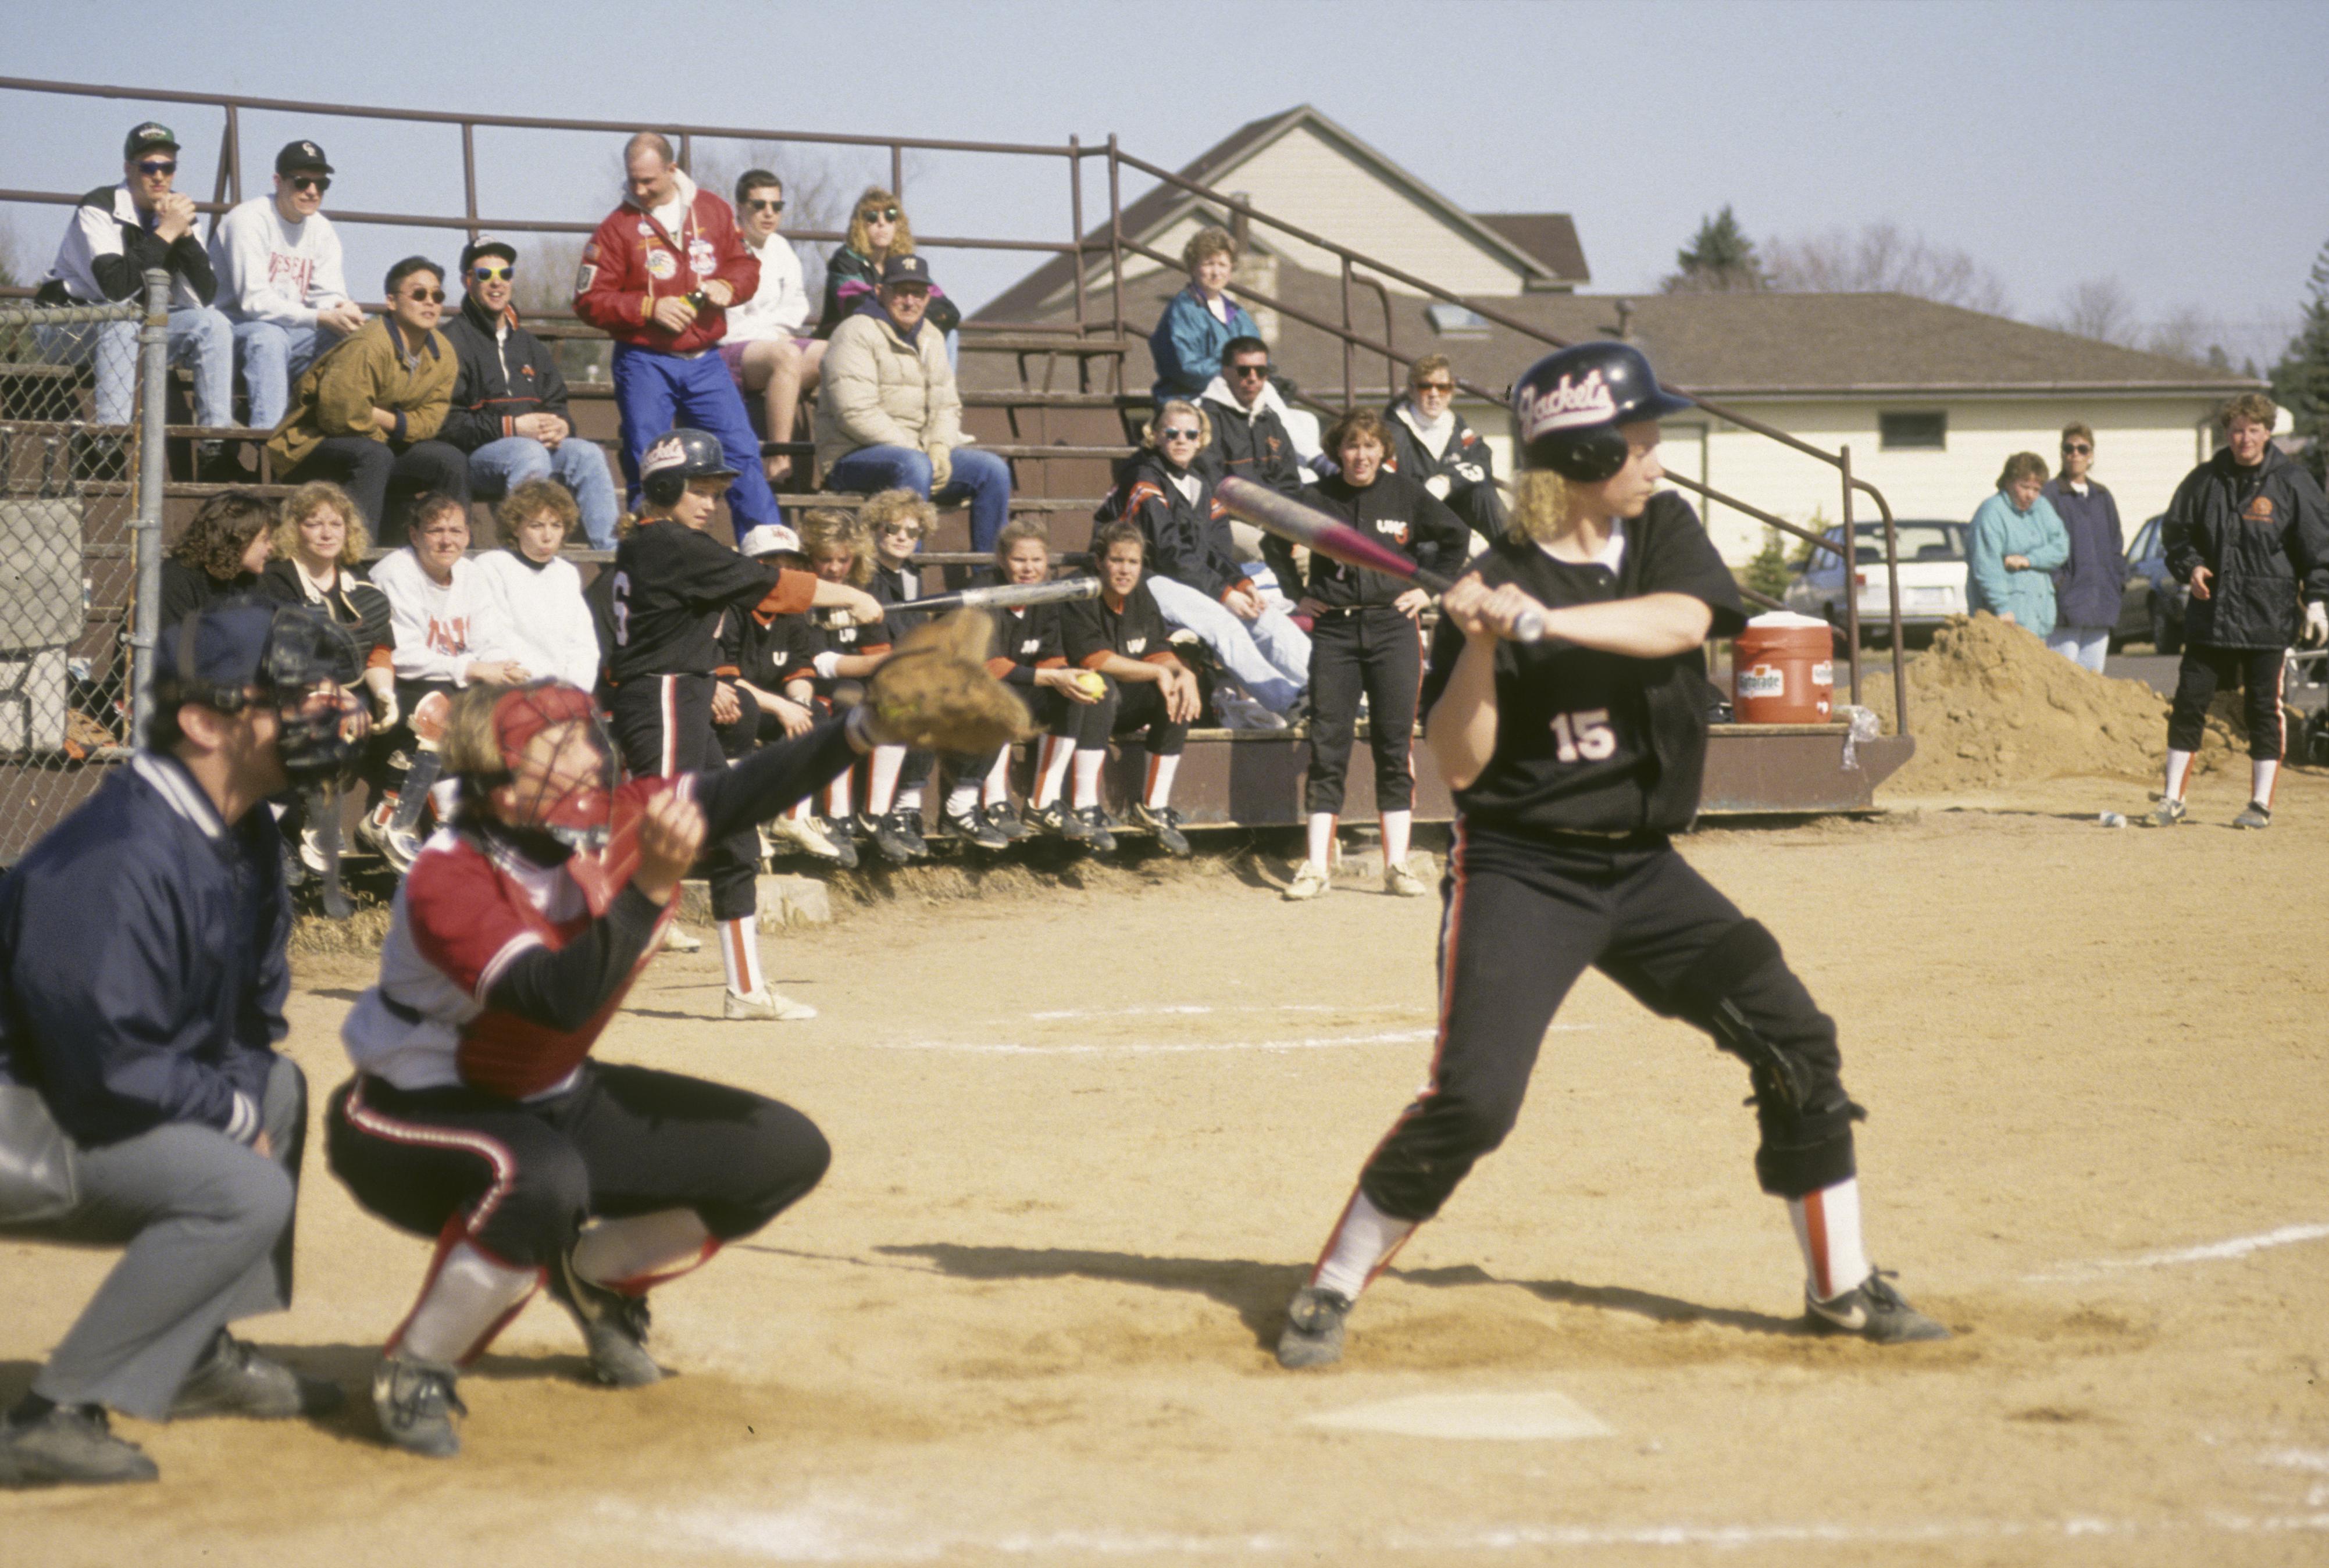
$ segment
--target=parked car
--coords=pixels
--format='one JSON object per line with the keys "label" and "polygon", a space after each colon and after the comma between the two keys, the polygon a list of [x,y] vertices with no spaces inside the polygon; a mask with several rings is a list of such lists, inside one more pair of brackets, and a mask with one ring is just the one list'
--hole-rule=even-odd
{"label": "parked car", "polygon": [[[1966,614],[1969,523],[1938,520],[1903,520],[1895,521],[1902,628],[1930,629],[1948,617]],[[1857,591],[1858,613],[1864,634],[1875,639],[1889,635],[1890,607],[1882,522],[1854,522],[1854,559],[1849,569],[1834,551],[1818,549],[1783,596],[1789,609],[1841,625],[1845,618],[1844,577],[1848,568]],[[1825,536],[1832,545],[1842,542],[1842,529],[1833,527]]]}
{"label": "parked car", "polygon": [[2127,577],[2121,614],[2111,638],[2114,649],[2126,641],[2149,641],[2159,654],[2180,653],[2189,588],[2169,575],[2163,554],[2164,516],[2154,516],[2140,528],[2126,548]]}

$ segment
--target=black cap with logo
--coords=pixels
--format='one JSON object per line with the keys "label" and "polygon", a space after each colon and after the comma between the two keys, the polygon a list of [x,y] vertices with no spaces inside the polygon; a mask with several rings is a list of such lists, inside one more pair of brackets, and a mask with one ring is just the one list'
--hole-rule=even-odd
{"label": "black cap with logo", "polygon": [[288,175],[298,171],[314,170],[328,175],[335,172],[319,145],[310,140],[302,139],[287,144],[278,154],[275,163],[275,172],[279,175]]}
{"label": "black cap with logo", "polygon": [[926,287],[933,286],[927,259],[917,254],[892,255],[885,260],[881,280],[884,287],[903,284],[917,285]]}

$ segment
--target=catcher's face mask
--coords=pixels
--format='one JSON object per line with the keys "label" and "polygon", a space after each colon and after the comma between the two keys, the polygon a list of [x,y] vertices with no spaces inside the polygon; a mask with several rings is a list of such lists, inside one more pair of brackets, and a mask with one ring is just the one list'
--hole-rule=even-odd
{"label": "catcher's face mask", "polygon": [[189,615],[180,625],[174,665],[157,679],[157,700],[169,703],[195,702],[229,715],[262,708],[273,709],[278,718],[276,746],[279,762],[289,783],[301,787],[345,784],[351,779],[370,725],[363,703],[344,688],[362,665],[354,645],[344,629],[297,606],[278,608],[268,623],[253,667],[250,652],[237,653],[236,637],[248,639],[257,628],[249,614],[256,603],[218,612],[220,625],[241,627],[203,642],[203,615]]}
{"label": "catcher's face mask", "polygon": [[614,752],[589,696],[571,686],[547,681],[510,690],[496,702],[493,715],[495,737],[506,777],[492,792],[496,811],[511,826],[545,831],[572,850],[588,853],[603,850],[609,840],[614,792],[618,782]]}

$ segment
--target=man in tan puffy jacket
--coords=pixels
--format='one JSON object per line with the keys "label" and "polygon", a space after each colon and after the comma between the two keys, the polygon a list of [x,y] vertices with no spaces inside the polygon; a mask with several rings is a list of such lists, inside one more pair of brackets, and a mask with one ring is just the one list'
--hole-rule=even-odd
{"label": "man in tan puffy jacket", "polygon": [[932,289],[928,262],[918,254],[889,257],[874,296],[835,328],[825,354],[816,416],[818,458],[828,485],[834,490],[869,493],[904,487],[943,505],[966,501],[970,508],[972,549],[989,552],[1008,518],[1011,480],[1006,462],[966,443],[961,429],[961,401],[941,333],[924,321]]}

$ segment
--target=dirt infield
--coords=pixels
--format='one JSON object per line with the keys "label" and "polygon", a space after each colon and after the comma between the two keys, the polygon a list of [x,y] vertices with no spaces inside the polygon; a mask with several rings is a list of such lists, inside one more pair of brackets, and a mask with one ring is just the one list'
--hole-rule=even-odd
{"label": "dirt infield", "polygon": [[[1799,1265],[1781,1207],[1754,1189],[1743,1073],[1589,976],[1551,1035],[1521,1126],[1363,1302],[1343,1367],[1293,1376],[1269,1359],[1277,1317],[1372,1145],[1425,1071],[1436,904],[1346,891],[1298,908],[1235,874],[863,911],[836,927],[769,944],[778,980],[825,1010],[808,1026],[721,1025],[712,957],[660,960],[604,1053],[748,1083],[809,1111],[836,1146],[833,1174],[792,1216],[657,1296],[656,1348],[684,1376],[637,1394],[586,1389],[564,1319],[537,1302],[465,1385],[467,1454],[441,1465],[379,1448],[365,1403],[330,1427],[122,1423],[163,1465],[158,1488],[0,1496],[0,1560],[12,1563],[2319,1563],[2329,1551],[2329,1176],[2321,958],[2329,916],[2329,784],[2294,775],[2270,832],[2104,831],[2093,813],[2142,809],[2139,785],[2051,784],[1965,809],[1698,836],[1685,852],[1777,932],[1844,1034],[1848,1084],[1872,1111],[1862,1144],[1872,1253],[1959,1338],[1890,1351],[1797,1332]],[[252,1336],[360,1393],[378,1342],[409,1305],[426,1249],[361,1216],[316,1159],[304,1200],[299,1303]],[[0,1399],[16,1398],[110,1255],[0,1244]],[[304,959],[290,1045],[321,1090],[344,1075],[334,1029],[369,971],[351,959]],[[2239,791],[2218,775],[2195,784],[2194,818],[2228,822]]]}

